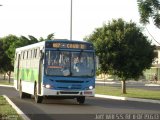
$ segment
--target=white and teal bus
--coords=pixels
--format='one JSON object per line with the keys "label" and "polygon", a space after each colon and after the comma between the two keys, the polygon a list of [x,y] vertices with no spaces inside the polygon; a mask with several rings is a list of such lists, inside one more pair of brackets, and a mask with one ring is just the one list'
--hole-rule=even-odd
{"label": "white and teal bus", "polygon": [[20,98],[25,98],[29,97],[34,96],[36,103],[41,103],[44,97],[51,96],[61,98],[76,98],[78,103],[83,104],[86,96],[94,96],[95,84],[95,52],[92,44],[87,42],[78,41],[62,40],[49,40],[30,45],[19,48],[17,48],[15,54],[14,77],[14,84],[15,88],[19,91]]}

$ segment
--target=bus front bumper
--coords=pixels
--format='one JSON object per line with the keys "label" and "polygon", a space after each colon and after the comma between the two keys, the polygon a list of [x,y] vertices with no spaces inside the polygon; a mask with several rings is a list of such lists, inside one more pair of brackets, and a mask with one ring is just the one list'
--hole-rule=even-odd
{"label": "bus front bumper", "polygon": [[84,96],[93,97],[95,94],[95,89],[89,90],[55,90],[51,89],[43,88],[41,93],[43,93],[40,95],[45,96]]}

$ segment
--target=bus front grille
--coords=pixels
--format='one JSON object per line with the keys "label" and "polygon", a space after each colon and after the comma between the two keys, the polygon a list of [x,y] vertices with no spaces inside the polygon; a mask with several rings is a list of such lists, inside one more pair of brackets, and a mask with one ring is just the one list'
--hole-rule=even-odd
{"label": "bus front grille", "polygon": [[68,90],[73,89],[81,89],[81,87],[57,87],[60,89],[64,89]]}
{"label": "bus front grille", "polygon": [[84,81],[80,81],[68,80],[56,80],[56,82],[63,83],[84,83]]}
{"label": "bus front grille", "polygon": [[60,94],[79,94],[79,92],[75,92],[67,91],[60,91]]}

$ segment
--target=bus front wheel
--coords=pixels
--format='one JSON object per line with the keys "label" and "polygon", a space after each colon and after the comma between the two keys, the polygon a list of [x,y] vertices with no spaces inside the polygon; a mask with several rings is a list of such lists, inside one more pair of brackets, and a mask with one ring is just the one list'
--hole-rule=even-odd
{"label": "bus front wheel", "polygon": [[78,104],[84,104],[85,100],[85,96],[81,96],[83,97],[77,97],[77,100]]}
{"label": "bus front wheel", "polygon": [[35,87],[34,94],[35,102],[38,103],[42,103],[43,99],[43,97],[38,95],[37,84]]}

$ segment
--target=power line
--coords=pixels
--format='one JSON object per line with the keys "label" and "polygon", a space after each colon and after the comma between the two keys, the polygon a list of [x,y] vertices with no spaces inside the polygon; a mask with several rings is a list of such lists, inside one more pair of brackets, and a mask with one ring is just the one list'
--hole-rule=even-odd
{"label": "power line", "polygon": [[160,44],[152,35],[149,31],[145,25],[145,27],[146,29],[149,34],[156,43],[160,45]]}

